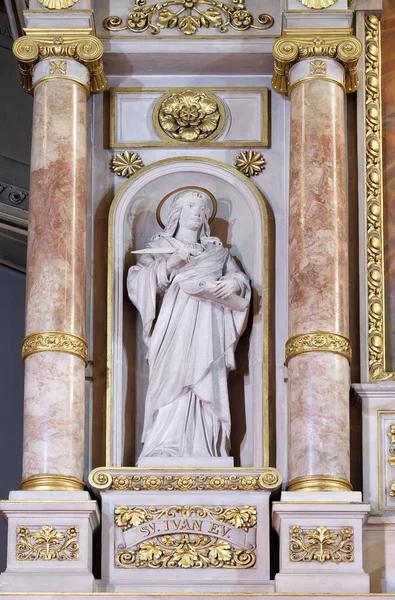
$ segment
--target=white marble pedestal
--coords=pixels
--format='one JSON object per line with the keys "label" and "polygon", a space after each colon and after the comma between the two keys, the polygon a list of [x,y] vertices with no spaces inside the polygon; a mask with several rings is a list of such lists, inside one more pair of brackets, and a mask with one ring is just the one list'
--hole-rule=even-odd
{"label": "white marble pedestal", "polygon": [[0,575],[0,592],[59,592],[65,590],[72,592],[91,592],[95,590],[92,572],[92,535],[99,523],[99,513],[96,501],[91,501],[88,492],[29,492],[19,491],[11,492],[9,500],[0,502],[0,508],[8,524],[7,567],[6,571]]}
{"label": "white marble pedestal", "polygon": [[362,528],[370,507],[361,501],[361,494],[357,492],[336,493],[328,492],[283,492],[280,501],[273,504],[273,524],[280,537],[280,571],[275,578],[275,592],[316,593],[322,592],[333,593],[369,593],[369,576],[364,572],[362,564]]}
{"label": "white marble pedestal", "polygon": [[109,471],[91,473],[90,482],[100,493],[102,501],[102,578],[99,589],[103,592],[173,593],[177,595],[185,593],[266,593],[274,591],[274,583],[270,579],[270,542],[269,507],[270,491],[281,485],[281,475],[274,469],[232,469],[228,471],[204,470],[160,470],[126,469]]}

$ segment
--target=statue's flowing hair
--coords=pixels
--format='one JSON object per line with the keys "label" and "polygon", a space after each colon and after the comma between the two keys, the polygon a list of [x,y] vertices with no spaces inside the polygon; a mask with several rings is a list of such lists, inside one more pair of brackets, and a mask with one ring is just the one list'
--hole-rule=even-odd
{"label": "statue's flowing hair", "polygon": [[163,237],[174,237],[178,227],[181,214],[183,208],[184,198],[188,196],[196,197],[205,200],[205,208],[204,217],[200,233],[200,239],[201,243],[211,241],[216,242],[218,238],[210,238],[210,231],[209,221],[210,215],[210,200],[208,196],[200,191],[191,189],[192,190],[184,190],[177,193],[171,202],[168,219],[167,223],[163,231],[153,237],[153,240]]}

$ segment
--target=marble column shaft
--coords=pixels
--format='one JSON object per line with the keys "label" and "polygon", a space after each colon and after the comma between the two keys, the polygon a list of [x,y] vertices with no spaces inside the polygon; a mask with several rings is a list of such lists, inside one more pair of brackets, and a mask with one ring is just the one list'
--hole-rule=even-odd
{"label": "marble column shaft", "polygon": [[[62,332],[83,338],[85,333],[86,213],[86,162],[87,158],[86,125],[87,90],[72,78],[44,77],[35,84],[31,168],[26,304],[26,336],[48,331]],[[58,476],[60,486],[69,476],[82,481],[84,457],[84,430],[85,408],[84,403],[85,365],[81,357],[65,351],[41,351],[27,356],[25,363],[25,395],[23,469],[23,480],[39,474]],[[89,76],[86,68],[79,64],[79,70],[83,69],[89,83]],[[68,65],[75,61],[67,60]]]}
{"label": "marble column shaft", "polygon": [[[305,333],[328,332],[348,337],[348,249],[346,161],[344,106],[344,91],[341,85],[326,78],[320,79],[316,77],[300,81],[291,90],[291,135],[289,239],[289,338]],[[289,479],[292,487],[292,480],[306,476],[312,479],[324,476],[349,480],[349,364],[347,358],[334,352],[312,352],[298,354],[289,360],[288,369],[289,435]]]}

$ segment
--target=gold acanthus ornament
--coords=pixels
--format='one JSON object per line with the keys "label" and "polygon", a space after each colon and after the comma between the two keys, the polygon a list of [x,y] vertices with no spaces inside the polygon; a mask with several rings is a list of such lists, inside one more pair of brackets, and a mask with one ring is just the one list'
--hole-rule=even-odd
{"label": "gold acanthus ornament", "polygon": [[159,34],[162,29],[177,29],[185,35],[192,35],[200,28],[213,28],[222,33],[227,32],[230,27],[238,31],[245,31],[249,29],[264,30],[271,28],[274,22],[273,17],[268,14],[262,13],[257,18],[259,25],[255,25],[253,15],[247,10],[245,0],[235,0],[231,3],[223,2],[219,0],[166,0],[146,6],[146,0],[135,0],[133,10],[127,17],[125,26],[122,18],[118,16],[110,16],[103,20],[103,27],[110,31],[123,31],[128,29],[134,33],[141,33],[148,30],[155,35]]}
{"label": "gold acanthus ornament", "polygon": [[170,138],[184,143],[207,141],[219,135],[225,124],[225,111],[220,100],[213,94],[207,91],[202,91],[189,89],[179,92],[169,93],[160,99],[154,110],[154,123],[158,125],[156,129],[161,135],[165,133],[165,138]]}
{"label": "gold acanthus ornament", "polygon": [[48,561],[52,560],[65,561],[76,561],[79,557],[79,529],[74,526],[69,527],[66,531],[61,531],[49,526],[44,526],[40,530],[32,532],[25,526],[21,526],[17,528],[16,553],[16,559],[19,561],[34,561],[41,560]]}
{"label": "gold acanthus ornament", "polygon": [[395,373],[386,371],[385,356],[385,328],[384,299],[385,295],[384,286],[384,259],[383,220],[384,210],[382,188],[383,169],[382,160],[382,125],[381,102],[381,70],[380,66],[381,56],[380,22],[377,16],[373,14],[365,15],[365,97],[366,174],[367,256],[368,324],[369,380],[395,380]]}
{"label": "gold acanthus ornament", "polygon": [[199,518],[208,518],[221,522],[230,524],[236,528],[241,528],[247,532],[257,524],[257,513],[256,508],[247,505],[240,507],[238,506],[226,507],[217,506],[213,508],[199,505],[195,506],[186,505],[180,506],[168,506],[159,509],[153,506],[147,508],[136,506],[130,507],[123,505],[115,508],[115,524],[123,530],[126,531],[143,523],[166,517],[171,518],[178,516],[185,518],[195,516]]}
{"label": "gold acanthus ornament", "polygon": [[323,526],[319,526],[314,530],[304,530],[299,526],[292,526],[289,531],[289,554],[291,562],[308,562],[317,561],[321,563],[329,561],[337,563],[354,561],[354,546],[353,541],[354,531],[352,527],[344,527],[339,531],[332,531]]}
{"label": "gold acanthus ornament", "polygon": [[304,35],[299,37],[297,31],[290,30],[286,35],[278,39],[273,47],[274,65],[274,74],[272,80],[272,87],[276,92],[287,95],[289,90],[289,71],[291,67],[301,60],[310,58],[319,57],[331,58],[341,63],[345,69],[345,87],[347,94],[356,91],[359,81],[357,72],[359,59],[362,52],[362,45],[359,39],[353,36],[348,36],[337,35],[321,37],[312,31],[311,35]]}
{"label": "gold acanthus ornament", "polygon": [[40,4],[41,4],[46,8],[56,10],[68,9],[74,5],[79,1],[77,0],[39,0]]}
{"label": "gold acanthus ornament", "polygon": [[101,41],[96,37],[89,35],[75,35],[62,33],[62,35],[26,35],[16,40],[13,45],[13,52],[18,61],[21,75],[21,85],[26,93],[32,93],[32,74],[34,66],[41,60],[53,57],[57,59],[62,58],[72,58],[80,62],[90,71],[90,92],[99,93],[104,91],[107,85],[107,80],[104,73],[102,60],[103,50]]}
{"label": "gold acanthus ornament", "polygon": [[175,534],[152,538],[139,544],[135,548],[118,551],[115,556],[115,563],[117,567],[124,568],[197,568],[219,568],[244,569],[253,567],[256,562],[256,556],[254,550],[237,548],[227,542],[208,535],[199,534],[195,535],[187,534]]}

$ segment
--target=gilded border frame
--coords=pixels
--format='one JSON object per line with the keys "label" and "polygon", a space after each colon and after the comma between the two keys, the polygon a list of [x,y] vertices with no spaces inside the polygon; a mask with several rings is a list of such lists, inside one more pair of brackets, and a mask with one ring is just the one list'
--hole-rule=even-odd
{"label": "gilded border frame", "polygon": [[366,196],[367,276],[368,359],[369,381],[395,380],[395,373],[386,370],[385,344],[385,287],[384,264],[384,237],[383,224],[384,208],[382,147],[383,143],[381,76],[381,35],[380,20],[375,14],[364,14],[365,61],[365,85],[364,89],[365,113],[365,144],[366,154],[365,158],[366,174],[365,190]]}
{"label": "gilded border frame", "polygon": [[[263,308],[263,316],[262,321],[264,334],[263,339],[263,378],[262,382],[263,398],[263,448],[262,467],[270,467],[270,425],[269,388],[270,314],[270,279],[269,275],[270,269],[270,250],[269,245],[270,225],[270,208],[266,198],[257,186],[235,168],[217,160],[195,156],[179,156],[159,160],[141,169],[127,180],[117,192],[110,206],[108,221],[108,249],[107,272],[107,354],[106,358],[107,366],[106,390],[105,427],[105,468],[113,468],[121,471],[132,469],[136,471],[146,471],[146,468],[132,467],[115,467],[111,465],[112,417],[112,358],[113,336],[113,304],[112,300],[113,286],[113,229],[114,213],[120,199],[129,186],[133,182],[142,174],[158,166],[168,163],[184,161],[200,161],[219,166],[228,170],[239,177],[252,191],[259,202],[261,217],[263,244],[262,302]],[[223,471],[223,468],[211,468],[212,472]],[[246,470],[246,467],[233,467],[233,470]],[[164,468],[157,471],[169,471]],[[261,467],[253,467],[258,470]]]}
{"label": "gilded border frame", "polygon": [[377,503],[379,511],[390,511],[394,512],[395,504],[392,506],[388,506],[384,492],[383,485],[383,475],[382,471],[384,456],[383,450],[381,442],[381,416],[384,414],[393,414],[395,419],[395,410],[381,409],[376,411],[377,419],[377,451],[378,455],[377,457],[378,475],[377,479],[378,489],[377,497],[378,501]]}
{"label": "gilded border frame", "polygon": [[[110,89],[110,140],[109,145],[111,149],[126,148],[178,147],[176,148],[207,147],[216,148],[227,147],[239,148],[270,147],[269,122],[269,94],[267,86],[227,87],[203,87],[185,86],[183,87],[118,87]],[[122,93],[163,92],[163,96],[168,93],[173,92],[180,92],[186,89],[190,89],[196,91],[209,92],[215,95],[215,92],[230,91],[253,91],[261,94],[261,107],[262,113],[261,136],[261,140],[249,141],[238,140],[234,141],[224,141],[216,142],[215,138],[187,144],[170,138],[166,141],[157,131],[157,135],[162,138],[162,140],[146,142],[116,142],[116,121],[115,117],[116,103],[116,93]],[[222,99],[218,98],[221,103],[224,104]],[[156,106],[160,99],[158,99],[155,104]]]}

